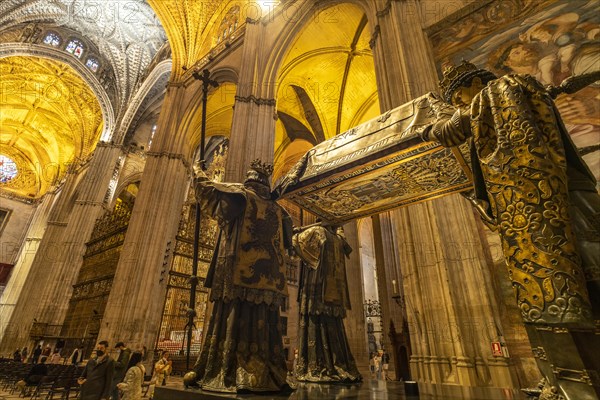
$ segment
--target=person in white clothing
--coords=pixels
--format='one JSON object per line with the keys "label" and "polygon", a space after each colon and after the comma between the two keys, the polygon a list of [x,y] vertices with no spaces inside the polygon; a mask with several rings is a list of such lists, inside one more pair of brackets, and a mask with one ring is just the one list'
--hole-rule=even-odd
{"label": "person in white clothing", "polygon": [[123,382],[117,384],[117,388],[121,391],[122,395],[121,400],[142,400],[142,384],[144,380],[145,372],[145,368],[142,363],[142,353],[137,351],[132,354],[127,367],[127,371]]}

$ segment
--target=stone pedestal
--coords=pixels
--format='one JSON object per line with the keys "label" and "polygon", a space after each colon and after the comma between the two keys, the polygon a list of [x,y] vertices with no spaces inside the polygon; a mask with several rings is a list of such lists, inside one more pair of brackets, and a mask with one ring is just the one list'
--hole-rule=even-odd
{"label": "stone pedestal", "polygon": [[290,400],[305,399],[344,399],[348,398],[361,399],[399,399],[412,398],[404,396],[404,385],[399,382],[369,380],[355,385],[305,383],[298,383],[298,389],[272,393],[223,393],[204,391],[197,389],[180,389],[173,387],[156,387],[154,396],[154,400],[215,400],[234,399],[257,400],[281,400],[286,399]]}

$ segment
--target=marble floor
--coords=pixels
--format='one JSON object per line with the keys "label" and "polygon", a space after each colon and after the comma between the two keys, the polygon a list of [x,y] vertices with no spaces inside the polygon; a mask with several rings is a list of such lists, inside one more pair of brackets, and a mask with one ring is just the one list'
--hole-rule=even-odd
{"label": "marble floor", "polygon": [[[288,393],[262,395],[246,394],[231,395],[186,390],[182,390],[183,385],[180,377],[172,377],[167,386],[156,388],[154,400],[223,400],[232,399],[255,400],[311,400],[315,399],[384,400],[526,400],[527,396],[516,390],[493,388],[470,388],[457,386],[441,385],[419,384],[418,389],[419,394],[415,396],[415,385],[405,386],[402,382],[374,380],[368,380],[359,385],[336,385],[300,384],[296,391]],[[5,390],[0,390],[0,400],[11,400],[22,399],[16,394],[10,394]]]}
{"label": "marble floor", "polygon": [[528,397],[516,390],[493,388],[469,388],[457,386],[418,384],[418,394],[415,393],[416,385],[405,386],[402,382],[370,380],[358,385],[336,385],[300,384],[297,390],[291,393],[271,394],[264,395],[246,394],[231,395],[197,391],[183,390],[170,387],[156,389],[154,400],[220,400],[233,399],[256,400],[280,400],[345,399],[368,400],[524,400]]}

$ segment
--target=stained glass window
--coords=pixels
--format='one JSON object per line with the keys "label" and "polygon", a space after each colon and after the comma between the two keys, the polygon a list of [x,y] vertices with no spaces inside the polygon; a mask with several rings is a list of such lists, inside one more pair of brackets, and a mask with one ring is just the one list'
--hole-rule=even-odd
{"label": "stained glass window", "polygon": [[81,58],[82,55],[84,50],[83,44],[80,41],[76,40],[71,40],[65,49],[68,52],[72,54],[78,58]]}
{"label": "stained glass window", "polygon": [[16,177],[18,171],[16,164],[13,160],[3,155],[0,155],[0,183],[4,184]]}
{"label": "stained glass window", "polygon": [[86,66],[92,70],[93,72],[97,72],[97,71],[99,67],[99,63],[96,59],[92,58],[88,58],[86,62]]}
{"label": "stained glass window", "polygon": [[53,33],[48,33],[45,38],[44,40],[44,44],[50,45],[56,47],[60,45],[61,40],[59,36],[57,34]]}

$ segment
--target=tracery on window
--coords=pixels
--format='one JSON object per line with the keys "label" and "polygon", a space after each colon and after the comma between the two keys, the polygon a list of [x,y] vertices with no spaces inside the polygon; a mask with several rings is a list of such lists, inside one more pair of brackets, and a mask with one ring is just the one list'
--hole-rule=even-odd
{"label": "tracery on window", "polygon": [[55,33],[51,32],[49,32],[46,36],[43,42],[44,44],[54,46],[52,47],[57,47],[59,46],[61,42],[61,38]]}
{"label": "tracery on window", "polygon": [[84,50],[84,46],[83,45],[79,40],[73,39],[68,44],[65,49],[68,52],[72,54],[77,58],[81,58],[82,55]]}

